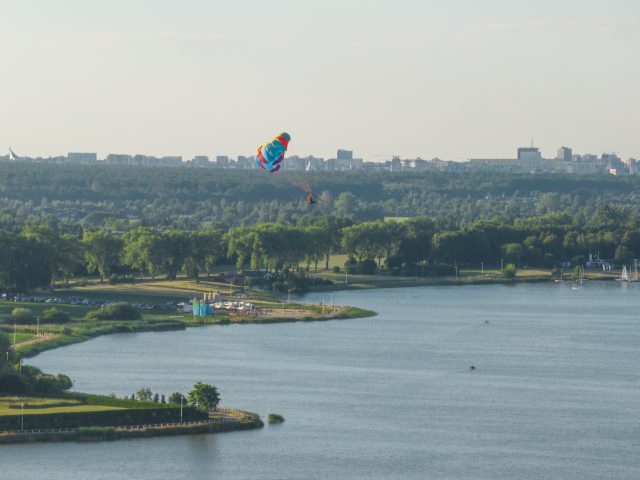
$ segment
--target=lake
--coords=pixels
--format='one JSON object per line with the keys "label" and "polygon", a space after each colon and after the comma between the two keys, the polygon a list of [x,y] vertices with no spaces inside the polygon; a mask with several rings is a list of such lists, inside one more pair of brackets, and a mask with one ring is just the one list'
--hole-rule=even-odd
{"label": "lake", "polygon": [[[41,354],[28,362],[50,373],[68,373],[79,391],[124,395],[143,387],[162,393],[187,392],[197,380],[217,385],[224,405],[266,414],[276,412],[287,418],[285,424],[248,432],[79,444],[73,443],[0,446],[0,479],[8,479],[254,479],[590,479],[639,479],[640,467],[640,284],[590,283],[575,291],[568,283],[507,286],[458,286],[333,292],[332,301],[376,310],[380,314],[372,318],[326,322],[193,328],[187,331],[113,335]],[[330,294],[311,294],[303,300],[314,302],[329,301]]]}

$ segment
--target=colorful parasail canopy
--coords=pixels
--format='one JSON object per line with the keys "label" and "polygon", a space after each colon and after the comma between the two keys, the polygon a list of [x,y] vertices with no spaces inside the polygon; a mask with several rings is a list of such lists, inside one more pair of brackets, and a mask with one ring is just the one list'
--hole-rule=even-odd
{"label": "colorful parasail canopy", "polygon": [[291,139],[289,134],[285,132],[281,132],[271,141],[259,147],[256,151],[255,161],[262,169],[272,173],[279,170],[290,140]]}

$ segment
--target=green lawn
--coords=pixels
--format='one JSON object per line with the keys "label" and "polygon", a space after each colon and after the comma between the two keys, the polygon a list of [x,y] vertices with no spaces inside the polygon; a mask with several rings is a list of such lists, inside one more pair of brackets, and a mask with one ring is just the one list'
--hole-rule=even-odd
{"label": "green lawn", "polygon": [[9,334],[10,340],[12,344],[22,342],[36,337],[36,335],[29,333],[19,333],[15,335],[15,343],[14,340],[14,336],[13,334]]}
{"label": "green lawn", "polygon": [[[85,412],[115,410],[121,410],[122,408],[111,406],[82,404],[79,400],[59,398],[25,397],[12,396],[0,397],[0,415],[17,415],[23,412],[25,416],[30,415],[57,413],[64,413]],[[24,413],[21,406],[24,402]]]}

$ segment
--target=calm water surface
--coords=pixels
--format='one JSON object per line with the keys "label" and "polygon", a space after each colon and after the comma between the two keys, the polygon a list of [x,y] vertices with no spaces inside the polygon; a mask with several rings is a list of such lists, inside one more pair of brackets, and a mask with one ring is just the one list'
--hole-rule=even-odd
{"label": "calm water surface", "polygon": [[[313,323],[211,327],[175,332],[114,335],[44,353],[30,362],[50,373],[66,373],[75,380],[77,390],[122,396],[145,386],[159,392],[187,391],[198,380],[217,385],[222,394],[223,404],[261,413],[277,412],[285,416],[286,424],[251,432],[80,444],[44,444],[0,447],[0,479],[299,479],[541,479],[639,479],[640,467],[640,285],[588,284],[578,291],[564,285],[436,287],[333,293],[333,302],[366,307],[380,312],[376,318]],[[327,294],[307,296],[308,301],[320,302]]]}

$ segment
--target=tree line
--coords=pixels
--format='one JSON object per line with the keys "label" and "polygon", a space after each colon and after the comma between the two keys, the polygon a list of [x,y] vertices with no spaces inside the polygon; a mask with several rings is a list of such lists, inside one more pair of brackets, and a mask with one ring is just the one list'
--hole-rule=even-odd
{"label": "tree line", "polygon": [[222,229],[186,230],[163,230],[143,226],[122,234],[103,230],[84,230],[81,235],[65,234],[48,226],[26,226],[20,232],[0,231],[0,290],[23,291],[52,286],[56,281],[67,281],[72,277],[97,275],[103,280],[117,281],[123,277],[147,276],[174,279],[179,273],[195,280],[210,275],[216,265],[234,263],[238,270],[263,270],[275,273],[294,272],[301,274],[310,269],[328,269],[330,255],[340,253],[349,256],[343,268],[352,273],[374,273],[383,269],[393,274],[414,275],[450,275],[452,266],[495,265],[507,262],[522,266],[554,267],[563,264],[582,265],[591,253],[624,265],[640,255],[640,221],[636,213],[628,208],[606,205],[600,207],[587,225],[580,219],[556,212],[509,222],[504,216],[478,221],[456,229],[443,229],[433,218],[421,217],[398,220],[356,222],[344,217],[302,217],[297,224],[265,223]]}
{"label": "tree line", "polygon": [[[425,216],[433,219],[441,229],[455,230],[499,215],[509,222],[553,212],[563,212],[587,224],[600,206],[607,205],[624,205],[640,211],[640,177],[508,174],[477,172],[473,173],[307,172],[281,172],[270,176],[263,172],[186,168],[63,165],[2,162],[0,170],[0,228],[18,230],[27,225],[45,225],[78,235],[85,229],[97,228],[125,232],[145,227],[179,230],[226,229],[260,223],[281,223],[295,226],[304,216],[319,217],[330,215],[358,222],[381,220],[387,217],[408,217]],[[296,185],[308,183],[322,200],[312,207],[305,202],[305,192]]]}

